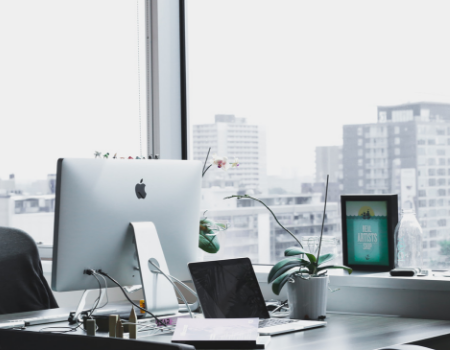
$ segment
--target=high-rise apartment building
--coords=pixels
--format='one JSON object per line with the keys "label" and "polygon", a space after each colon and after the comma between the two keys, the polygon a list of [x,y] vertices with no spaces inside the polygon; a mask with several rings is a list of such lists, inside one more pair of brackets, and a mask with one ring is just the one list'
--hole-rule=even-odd
{"label": "high-rise apartment building", "polygon": [[329,175],[329,181],[335,183],[340,183],[342,179],[342,146],[317,146],[315,152],[315,163],[316,167],[315,178],[315,182],[317,183],[326,182],[326,176]]}
{"label": "high-rise apartment building", "polygon": [[445,257],[440,256],[442,242],[450,240],[450,147],[450,104],[436,103],[414,103],[388,107],[378,107],[378,123],[371,124],[345,125],[343,136],[343,194],[373,194],[398,193],[400,198],[399,207],[404,208],[411,206],[416,210],[417,217],[423,229],[425,238],[424,245],[425,259],[430,266],[446,266]]}
{"label": "high-rise apartment building", "polygon": [[327,176],[329,174],[329,180],[328,193],[327,197],[328,201],[338,202],[340,194],[343,188],[342,179],[342,167],[343,169],[342,160],[342,146],[318,146],[315,150],[315,163],[316,167],[315,178],[315,183],[310,184],[306,183],[302,183],[302,193],[314,192],[318,192],[322,193],[322,202],[325,198],[325,187]]}
{"label": "high-rise apartment building", "polygon": [[210,157],[215,154],[222,156],[227,156],[231,161],[235,157],[239,159],[240,164],[239,169],[227,172],[208,172],[204,178],[203,187],[217,186],[221,187],[226,186],[234,186],[243,191],[247,191],[252,190],[256,193],[267,193],[266,152],[266,138],[264,129],[260,126],[247,123],[245,118],[237,118],[233,115],[215,115],[215,124],[209,124],[193,125],[193,159],[204,161],[210,146],[211,148]]}

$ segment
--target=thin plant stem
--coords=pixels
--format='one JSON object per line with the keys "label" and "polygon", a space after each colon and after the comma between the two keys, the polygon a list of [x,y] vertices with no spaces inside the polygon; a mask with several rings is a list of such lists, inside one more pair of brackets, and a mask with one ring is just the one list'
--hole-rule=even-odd
{"label": "thin plant stem", "polygon": [[321,233],[320,237],[318,250],[317,257],[317,261],[315,265],[314,266],[314,275],[317,271],[317,270],[319,263],[320,253],[322,242],[323,233],[325,217],[327,200],[328,184],[329,179],[329,175],[327,174],[326,188],[324,206],[323,217],[322,222]]}
{"label": "thin plant stem", "polygon": [[202,178],[204,175],[212,165],[211,163],[202,173]]}
{"label": "thin plant stem", "polygon": [[267,208],[274,218],[278,225],[291,235],[297,242],[300,246],[302,248],[303,248],[302,244],[300,242],[291,231],[290,231],[281,224],[278,220],[276,216],[270,208],[262,201],[256,198],[252,197],[248,195],[233,195],[231,196],[223,198],[226,199],[235,198],[239,199],[246,198],[254,200],[260,203]]}
{"label": "thin plant stem", "polygon": [[210,146],[208,150],[208,151],[204,164],[202,171],[202,178],[206,172],[210,167],[211,165],[207,167],[205,171],[205,168],[206,164],[209,157],[210,152],[211,148]]}

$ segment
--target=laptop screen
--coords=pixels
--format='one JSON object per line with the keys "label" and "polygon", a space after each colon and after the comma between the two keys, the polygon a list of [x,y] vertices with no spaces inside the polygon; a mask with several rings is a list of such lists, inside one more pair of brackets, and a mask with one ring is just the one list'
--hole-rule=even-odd
{"label": "laptop screen", "polygon": [[205,318],[249,318],[253,317],[264,318],[270,318],[255,274],[251,263],[248,258],[239,258],[235,259],[191,263],[188,265],[200,302]]}

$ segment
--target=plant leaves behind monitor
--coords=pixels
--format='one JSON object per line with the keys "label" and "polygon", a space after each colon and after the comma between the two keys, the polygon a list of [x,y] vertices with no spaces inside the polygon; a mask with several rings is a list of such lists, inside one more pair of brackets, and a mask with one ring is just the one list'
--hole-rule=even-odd
{"label": "plant leaves behind monitor", "polygon": [[213,254],[217,253],[220,249],[220,245],[219,240],[217,235],[211,236],[205,235],[208,234],[214,234],[216,233],[212,230],[208,230],[210,231],[200,231],[199,238],[199,248],[203,250],[208,253]]}

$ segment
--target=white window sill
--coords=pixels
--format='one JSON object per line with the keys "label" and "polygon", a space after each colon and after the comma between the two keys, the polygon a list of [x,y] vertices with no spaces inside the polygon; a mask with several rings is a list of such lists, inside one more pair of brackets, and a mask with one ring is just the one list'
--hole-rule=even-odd
{"label": "white window sill", "polygon": [[[450,277],[444,277],[441,273],[435,272],[426,277],[396,277],[390,276],[388,272],[373,273],[367,272],[353,272],[350,276],[347,272],[339,270],[329,270],[328,273],[330,276],[330,284],[334,287],[348,287],[371,288],[403,289],[414,290],[419,290],[442,291],[450,292]],[[272,266],[254,265],[254,269],[259,283],[267,283],[267,277]]]}
{"label": "white window sill", "polygon": [[[393,277],[387,273],[370,273],[354,272],[349,276],[345,271],[335,270],[329,270],[330,280],[330,288],[334,291],[328,293],[327,311],[331,312],[378,315],[450,320],[450,301],[448,297],[450,290],[450,277],[443,277],[441,272],[425,277]],[[254,265],[255,272],[265,299],[287,300],[287,287],[283,288],[279,296],[273,293],[267,279],[271,266]]]}

